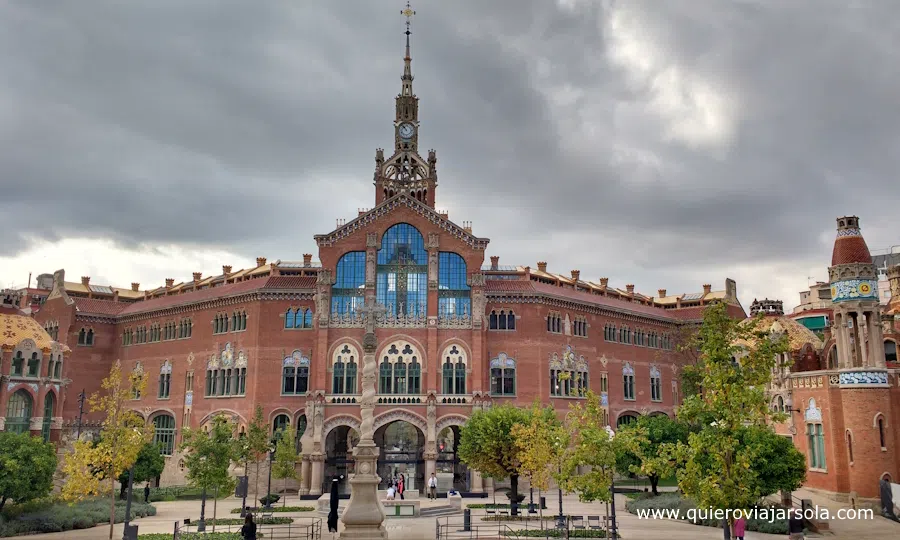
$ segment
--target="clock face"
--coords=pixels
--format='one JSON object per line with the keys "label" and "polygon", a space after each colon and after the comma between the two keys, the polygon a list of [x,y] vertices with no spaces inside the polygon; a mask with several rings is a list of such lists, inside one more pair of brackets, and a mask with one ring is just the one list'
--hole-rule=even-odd
{"label": "clock face", "polygon": [[406,139],[410,139],[414,135],[415,129],[414,125],[410,123],[405,123],[400,125],[399,130],[399,134],[401,138]]}

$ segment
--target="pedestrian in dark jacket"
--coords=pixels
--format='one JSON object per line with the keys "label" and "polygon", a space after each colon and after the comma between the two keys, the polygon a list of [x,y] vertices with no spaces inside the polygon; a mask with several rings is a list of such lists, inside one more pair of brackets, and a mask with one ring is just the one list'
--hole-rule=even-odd
{"label": "pedestrian in dark jacket", "polygon": [[147,503],[149,502],[150,491],[149,482],[146,486],[145,484],[144,493],[144,502]]}
{"label": "pedestrian in dark jacket", "polygon": [[242,540],[257,540],[257,526],[253,519],[252,514],[247,514],[245,519],[245,523],[242,527],[240,532]]}

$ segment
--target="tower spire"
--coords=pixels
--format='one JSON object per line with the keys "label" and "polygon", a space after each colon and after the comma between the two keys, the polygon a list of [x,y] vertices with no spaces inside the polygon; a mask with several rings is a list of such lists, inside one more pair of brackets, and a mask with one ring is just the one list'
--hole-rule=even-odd
{"label": "tower spire", "polygon": [[406,41],[404,63],[404,72],[402,77],[403,85],[403,95],[412,95],[411,88],[413,77],[411,73],[411,51],[410,53],[411,18],[416,12],[411,9],[410,2],[407,0],[406,9],[402,10],[400,13],[406,17],[406,31],[405,29]]}

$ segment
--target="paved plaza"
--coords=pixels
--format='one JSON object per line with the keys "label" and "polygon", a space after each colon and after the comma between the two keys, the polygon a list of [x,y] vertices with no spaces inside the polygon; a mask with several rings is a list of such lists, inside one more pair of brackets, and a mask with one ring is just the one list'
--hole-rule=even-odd
{"label": "paved plaza", "polygon": [[[667,540],[722,539],[722,530],[667,520],[641,520],[625,511],[625,496],[619,495],[615,498],[621,536],[627,540]],[[832,534],[820,535],[823,538],[862,540],[880,540],[900,537],[900,525],[876,516],[875,520],[844,521],[840,522],[835,520],[831,523]],[[158,512],[156,516],[143,518],[136,521],[140,533],[172,533],[175,522],[188,518],[195,520],[199,517],[200,501],[154,502]],[[385,520],[385,526],[392,540],[431,540],[435,538],[435,517],[422,518],[394,518]],[[52,539],[94,540],[107,537],[107,526],[100,526],[91,529],[29,536],[29,540]],[[595,503],[580,503],[576,496],[565,495],[562,500],[566,514],[581,515],[604,515],[604,505]],[[231,509],[240,507],[240,500],[231,498],[218,501],[218,518],[235,518],[238,514],[230,514]],[[836,511],[842,505],[802,490],[796,493],[798,497],[812,499],[814,503]],[[330,540],[333,535],[327,532],[326,518],[314,512],[275,514],[297,518],[321,517],[323,529],[322,539]],[[749,540],[776,539],[783,540],[784,536],[748,532],[745,538]],[[547,493],[547,513],[553,513],[558,504],[558,496]],[[296,506],[315,506],[315,501],[300,501],[290,497],[286,504]],[[490,503],[492,499],[465,499],[463,504]],[[474,509],[473,514],[473,523],[479,523],[479,517],[484,515],[484,510]],[[437,503],[422,499],[422,508],[445,504],[445,500]],[[122,524],[117,524],[114,538],[122,538]],[[207,517],[212,518],[212,503],[207,502]]]}

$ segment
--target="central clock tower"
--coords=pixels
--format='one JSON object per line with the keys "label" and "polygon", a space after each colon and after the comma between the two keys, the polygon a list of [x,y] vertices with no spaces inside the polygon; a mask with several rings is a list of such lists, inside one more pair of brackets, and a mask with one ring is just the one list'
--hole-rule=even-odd
{"label": "central clock tower", "polygon": [[435,189],[437,182],[435,167],[436,157],[434,150],[429,150],[427,160],[422,158],[418,152],[419,131],[418,108],[418,99],[413,90],[413,76],[411,70],[410,31],[410,19],[415,12],[408,8],[401,13],[407,17],[405,30],[406,42],[401,90],[395,99],[395,114],[394,125],[395,147],[392,157],[385,159],[383,149],[377,149],[375,178],[376,194],[376,205],[401,193],[405,193],[433,208],[435,204]]}

